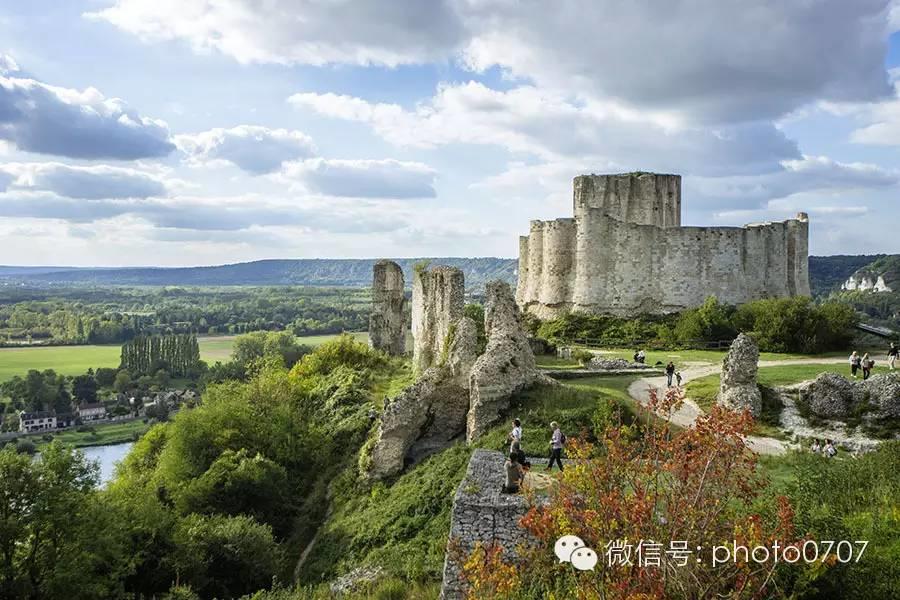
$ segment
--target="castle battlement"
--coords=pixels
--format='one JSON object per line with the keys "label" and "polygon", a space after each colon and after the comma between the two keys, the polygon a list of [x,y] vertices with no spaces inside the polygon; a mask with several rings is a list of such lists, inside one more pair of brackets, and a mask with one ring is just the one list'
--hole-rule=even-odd
{"label": "castle battlement", "polygon": [[672,312],[699,305],[711,294],[725,302],[737,304],[760,298],[809,295],[808,266],[808,216],[801,212],[796,219],[736,227],[681,227],[681,177],[674,174],[628,173],[612,175],[585,175],[574,178],[574,218],[531,222],[529,235],[520,237],[520,247],[517,301],[522,309],[547,319],[571,310],[622,315]]}

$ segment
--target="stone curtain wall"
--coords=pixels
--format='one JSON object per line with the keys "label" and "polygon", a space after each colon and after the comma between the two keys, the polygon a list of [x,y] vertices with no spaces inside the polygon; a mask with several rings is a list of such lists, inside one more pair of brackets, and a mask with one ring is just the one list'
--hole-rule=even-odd
{"label": "stone curtain wall", "polygon": [[422,373],[439,361],[444,351],[444,347],[450,338],[452,324],[463,317],[465,305],[465,286],[463,272],[457,268],[445,266],[439,266],[431,269],[419,268],[414,273],[412,301],[412,334],[414,338],[413,364],[417,373]]}
{"label": "stone curtain wall", "polygon": [[441,596],[442,600],[462,600],[466,598],[466,589],[461,578],[461,564],[479,541],[485,545],[496,543],[503,547],[506,560],[515,559],[515,549],[519,544],[533,542],[518,524],[528,509],[525,497],[520,494],[504,494],[500,491],[504,482],[505,472],[504,468],[505,458],[501,452],[482,449],[476,449],[471,457],[467,471],[455,494],[451,518],[451,527],[445,559]]}
{"label": "stone curtain wall", "polygon": [[735,227],[680,227],[680,177],[672,175],[631,174],[606,176],[582,176],[575,179],[575,218],[532,222],[529,236],[520,239],[519,277],[516,297],[521,308],[542,318],[552,318],[570,310],[621,315],[672,312],[699,305],[711,294],[723,302],[737,304],[760,298],[809,295],[808,266],[808,218],[802,213],[792,220]]}
{"label": "stone curtain wall", "polygon": [[404,276],[401,268],[396,262],[385,260],[380,260],[373,266],[373,285],[372,289],[373,305],[369,329],[370,345],[374,348],[395,356],[403,355],[405,351],[406,335],[403,312],[405,303],[404,290]]}

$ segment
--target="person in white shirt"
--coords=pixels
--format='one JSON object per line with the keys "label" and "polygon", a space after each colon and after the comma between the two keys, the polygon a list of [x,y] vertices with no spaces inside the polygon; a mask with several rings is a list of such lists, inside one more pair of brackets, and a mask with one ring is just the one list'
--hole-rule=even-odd
{"label": "person in white shirt", "polygon": [[510,442],[517,441],[521,443],[522,439],[522,430],[521,423],[520,419],[517,418],[513,420],[513,426],[511,431],[508,436],[508,439]]}
{"label": "person in white shirt", "polygon": [[814,439],[810,449],[812,453],[819,453],[821,448],[820,444],[818,439]]}

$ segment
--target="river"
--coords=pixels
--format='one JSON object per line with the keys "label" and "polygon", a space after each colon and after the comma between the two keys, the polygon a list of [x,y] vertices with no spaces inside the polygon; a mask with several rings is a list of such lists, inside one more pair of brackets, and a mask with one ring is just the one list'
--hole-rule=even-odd
{"label": "river", "polygon": [[100,485],[103,486],[113,478],[116,463],[123,459],[133,446],[133,442],[127,442],[125,443],[87,447],[80,449],[88,459],[98,461],[100,468]]}

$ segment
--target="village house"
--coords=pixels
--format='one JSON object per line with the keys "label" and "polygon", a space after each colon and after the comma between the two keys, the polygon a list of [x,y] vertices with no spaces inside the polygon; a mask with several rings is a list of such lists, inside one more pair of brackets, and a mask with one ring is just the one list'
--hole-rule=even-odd
{"label": "village house", "polygon": [[57,428],[57,418],[53,413],[47,412],[42,412],[32,413],[20,412],[20,418],[19,431],[25,433],[49,430],[53,430]]}
{"label": "village house", "polygon": [[81,406],[77,409],[78,415],[82,422],[100,420],[106,418],[106,411],[105,406],[101,403],[89,403]]}

